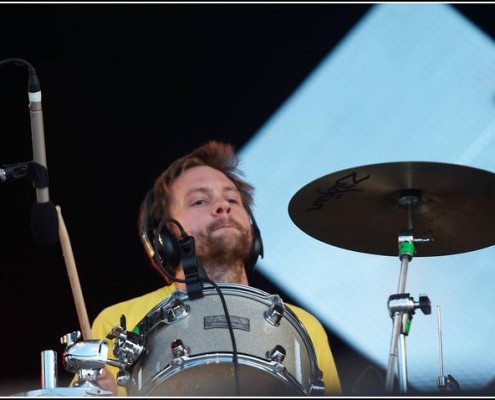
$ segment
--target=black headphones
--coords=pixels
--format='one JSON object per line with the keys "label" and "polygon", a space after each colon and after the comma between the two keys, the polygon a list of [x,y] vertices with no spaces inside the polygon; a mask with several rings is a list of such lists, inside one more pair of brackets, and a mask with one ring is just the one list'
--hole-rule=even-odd
{"label": "black headphones", "polygon": [[[141,223],[140,229],[141,239],[147,253],[156,262],[162,273],[169,278],[173,277],[175,268],[180,264],[180,254],[178,240],[168,228],[163,221],[156,221],[151,216],[151,208],[154,197],[154,192],[152,188],[146,195],[143,204]],[[245,267],[248,277],[252,276],[257,261],[259,256],[263,257],[263,246],[260,231],[257,225],[251,210],[247,209],[250,217],[253,231],[253,240],[251,249],[245,263]],[[175,222],[181,229],[181,235],[185,235],[181,227]]]}

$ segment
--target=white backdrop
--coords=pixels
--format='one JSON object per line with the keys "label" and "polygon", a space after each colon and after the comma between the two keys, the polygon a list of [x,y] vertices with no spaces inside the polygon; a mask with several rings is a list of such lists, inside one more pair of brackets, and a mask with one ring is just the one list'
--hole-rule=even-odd
{"label": "white backdrop", "polygon": [[[397,293],[400,269],[399,257],[366,254],[338,248],[309,236],[292,222],[288,213],[288,203],[300,188],[320,177],[347,168],[386,162],[420,161],[441,162],[471,166],[495,172],[493,157],[495,153],[495,43],[448,4],[384,4],[377,4],[329,55],[241,151],[242,167],[256,188],[254,212],[263,237],[265,256],[258,267],[365,355],[386,368],[390,347],[392,321],[388,314],[387,302],[390,295]],[[432,315],[415,314],[407,341],[409,384],[419,389],[435,390],[439,367],[436,307],[440,307],[442,316],[444,375],[452,374],[464,389],[478,389],[495,378],[495,351],[491,345],[495,332],[495,323],[491,317],[495,293],[494,246],[458,255],[414,258],[409,266],[406,289],[417,301],[420,294],[427,294],[432,301]],[[473,228],[468,226],[458,235],[468,235]],[[364,232],[363,240],[373,232]]]}

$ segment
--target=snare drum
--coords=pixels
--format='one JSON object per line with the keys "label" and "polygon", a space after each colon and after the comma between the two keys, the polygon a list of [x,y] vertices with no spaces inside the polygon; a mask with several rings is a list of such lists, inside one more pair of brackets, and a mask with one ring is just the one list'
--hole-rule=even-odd
{"label": "snare drum", "polygon": [[[146,339],[143,352],[131,368],[127,387],[129,396],[227,396],[238,395],[247,396],[266,395],[283,396],[324,394],[324,389],[317,363],[313,345],[305,329],[292,311],[284,305],[280,297],[248,286],[233,284],[218,284],[226,303],[236,344],[237,352],[233,351],[233,343],[222,302],[217,290],[210,286],[203,289],[203,297],[190,300],[185,291],[177,291],[170,297],[152,309],[137,326]],[[237,364],[233,361],[237,353]]]}

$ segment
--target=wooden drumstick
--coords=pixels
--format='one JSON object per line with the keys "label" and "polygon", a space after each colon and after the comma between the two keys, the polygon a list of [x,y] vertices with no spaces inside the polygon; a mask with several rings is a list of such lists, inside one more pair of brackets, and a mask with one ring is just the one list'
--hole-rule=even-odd
{"label": "wooden drumstick", "polygon": [[56,209],[58,214],[59,226],[59,235],[63,253],[66,265],[77,313],[83,340],[87,340],[91,339],[91,332],[90,325],[81,288],[76,266],[69,237],[61,212],[61,208],[57,204]]}

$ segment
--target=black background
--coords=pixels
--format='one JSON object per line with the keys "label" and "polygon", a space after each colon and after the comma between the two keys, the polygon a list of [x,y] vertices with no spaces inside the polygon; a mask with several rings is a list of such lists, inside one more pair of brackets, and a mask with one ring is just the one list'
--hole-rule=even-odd
{"label": "black background", "polygon": [[[154,180],[171,161],[211,139],[229,141],[239,150],[291,94],[304,79],[375,4],[125,4],[0,4],[0,60],[17,57],[27,60],[36,68],[41,84],[47,160],[50,179],[50,197],[61,209],[68,230],[90,321],[104,307],[158,288],[162,283],[156,272],[149,266],[137,234],[136,221],[139,204]],[[60,245],[47,249],[35,247],[31,234],[30,212],[36,197],[31,182],[22,180],[0,185],[0,287],[3,327],[1,337],[3,361],[0,368],[0,396],[40,388],[41,351],[49,349],[62,353],[61,336],[79,328],[75,306]],[[27,161],[33,158],[27,91],[27,71],[19,66],[7,65],[0,68],[0,165]],[[327,327],[345,394],[351,394],[360,374],[373,363],[358,353]],[[453,6],[489,35],[495,36],[494,5],[457,4]],[[297,304],[287,293],[258,273],[253,284]],[[59,362],[59,385],[66,385],[71,375],[62,370]]]}

